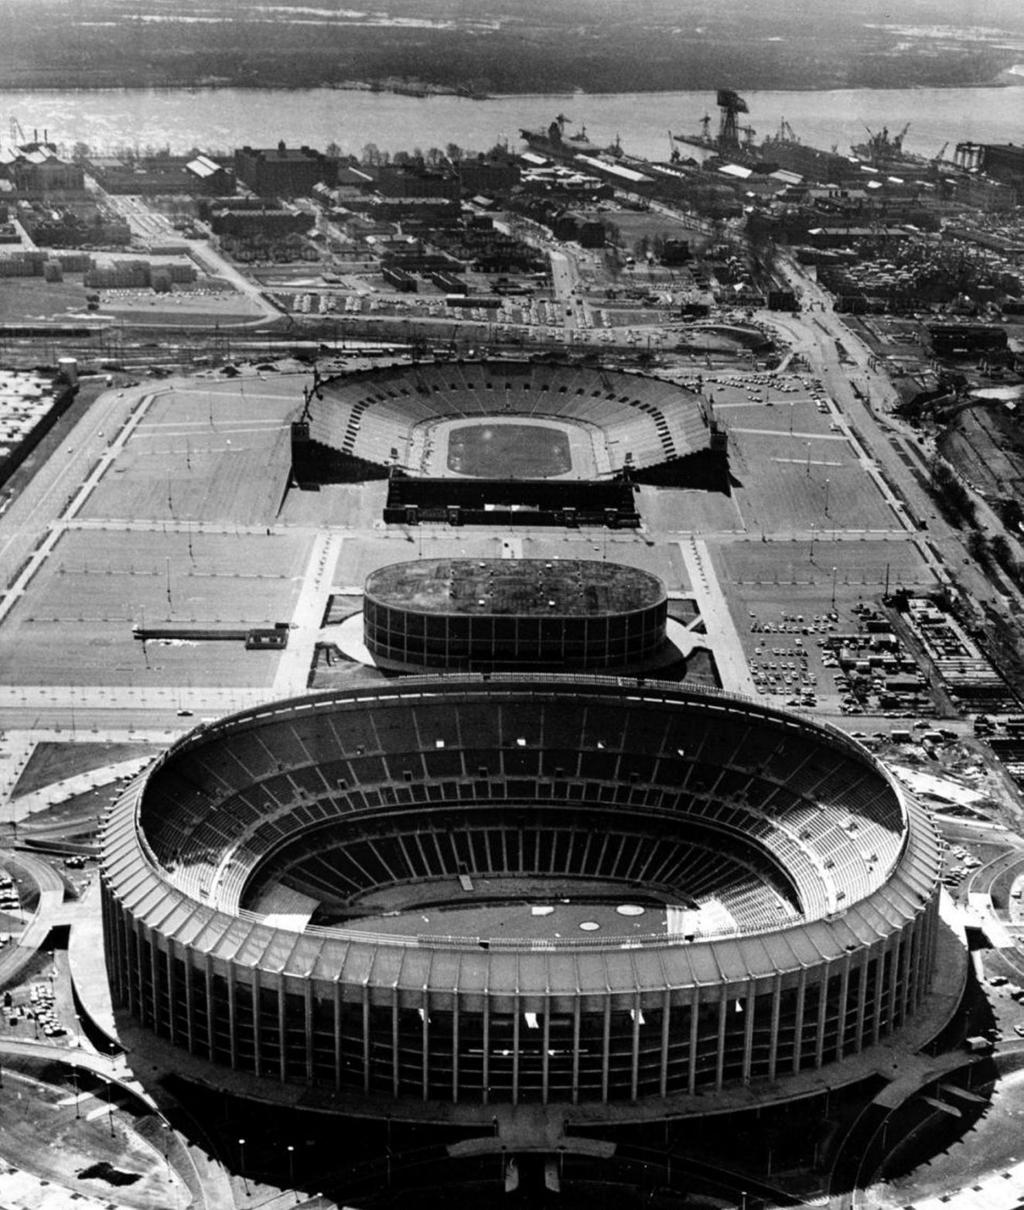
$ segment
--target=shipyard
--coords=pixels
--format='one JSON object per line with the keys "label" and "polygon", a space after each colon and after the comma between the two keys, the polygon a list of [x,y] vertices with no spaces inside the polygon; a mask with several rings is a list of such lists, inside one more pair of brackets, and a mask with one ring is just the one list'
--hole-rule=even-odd
{"label": "shipyard", "polygon": [[[813,147],[787,119],[764,132],[751,91],[721,86],[693,114],[662,114],[664,157],[632,155],[627,139],[588,120],[586,94],[567,94],[545,122],[478,147],[367,145],[357,154],[265,133],[230,149],[93,148],[10,114],[0,140],[0,1059],[0,1196],[18,1205],[169,1207],[695,1206],[702,1210],[875,1206],[1014,1210],[1024,1193],[1014,1134],[1024,1036],[1024,335],[1024,149],[957,135],[923,153],[898,111],[847,146]],[[487,105],[488,80],[456,84],[382,70],[324,90]]]}

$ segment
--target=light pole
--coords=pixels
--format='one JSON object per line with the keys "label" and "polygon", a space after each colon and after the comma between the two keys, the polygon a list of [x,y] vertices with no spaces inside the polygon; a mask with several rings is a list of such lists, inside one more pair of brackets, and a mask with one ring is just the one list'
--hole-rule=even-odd
{"label": "light pole", "polygon": [[832,579],[831,608],[834,613],[836,606],[836,586],[837,566],[832,566]]}
{"label": "light pole", "polygon": [[106,1083],[108,1098],[108,1121],[110,1136],[114,1137],[115,1133],[113,1123],[113,1112],[112,1083],[108,1080]]}
{"label": "light pole", "polygon": [[830,488],[830,482],[829,478],[825,478],[825,504],[824,511],[826,518],[829,514]]}
{"label": "light pole", "polygon": [[76,1120],[80,1120],[79,1087],[78,1068],[77,1064],[73,1064],[73,1078],[75,1093],[75,1114]]}
{"label": "light pole", "polygon": [[287,1148],[289,1168],[289,1183],[295,1194],[295,1200],[297,1204],[299,1199],[297,1190],[295,1187],[294,1164],[294,1145],[288,1144]]}
{"label": "light pole", "polygon": [[240,1157],[240,1167],[243,1180],[243,1185],[246,1197],[250,1197],[245,1170],[245,1143],[246,1141],[244,1137],[239,1137],[238,1142]]}
{"label": "light pole", "polygon": [[806,472],[809,477],[810,474],[810,460],[811,444],[809,441],[805,443],[806,447]]}

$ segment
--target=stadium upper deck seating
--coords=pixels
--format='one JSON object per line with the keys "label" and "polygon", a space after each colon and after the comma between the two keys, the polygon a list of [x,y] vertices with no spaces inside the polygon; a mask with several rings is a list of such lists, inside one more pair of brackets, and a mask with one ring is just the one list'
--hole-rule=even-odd
{"label": "stadium upper deck seating", "polygon": [[[695,898],[700,891],[678,830],[691,827],[690,846],[706,853],[717,847],[741,887],[752,880],[763,888],[763,904],[712,882],[708,885],[742,930],[771,918],[777,924],[780,898],[811,918],[872,890],[899,853],[903,832],[898,799],[853,753],[739,712],[618,710],[612,702],[595,702],[576,715],[547,702],[507,702],[482,712],[473,702],[424,699],[384,708],[313,712],[235,731],[218,740],[214,763],[197,743],[188,761],[173,761],[153,772],[147,793],[143,825],[152,849],[182,890],[238,905],[249,880],[267,872],[301,881],[330,866],[340,871],[334,894],[358,883],[351,871],[360,866],[363,879],[441,876],[416,863],[417,849],[365,822],[391,816],[414,821],[407,828],[431,836],[452,805],[473,813],[475,835],[507,833],[511,813],[549,831],[548,841],[558,873],[587,872],[618,880],[652,882]],[[564,824],[563,813],[581,805],[606,812],[609,832],[633,837],[614,857],[597,855],[588,828]],[[451,847],[438,869],[448,876],[473,863]],[[468,850],[474,862],[498,860],[488,843]],[[317,850],[303,853],[293,848],[303,834],[316,838]]]}

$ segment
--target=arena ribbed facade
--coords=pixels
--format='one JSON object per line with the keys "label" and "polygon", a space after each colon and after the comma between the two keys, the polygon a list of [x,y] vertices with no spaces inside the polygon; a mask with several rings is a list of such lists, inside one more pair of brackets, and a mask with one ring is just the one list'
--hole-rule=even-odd
{"label": "arena ribbed facade", "polygon": [[597,560],[460,559],[418,559],[379,568],[366,579],[363,610],[365,647],[377,661],[404,668],[457,670],[610,671],[642,667],[662,650],[666,639],[667,591],[660,579],[639,569]]}
{"label": "arena ribbed facade", "polygon": [[722,693],[608,678],[467,676],[426,678],[281,702],[202,726],[173,745],[112,807],[104,824],[103,897],[105,939],[115,1003],[139,1024],[204,1063],[209,1084],[228,1070],[259,1078],[265,1088],[298,1086],[371,1116],[401,1115],[405,1106],[484,1123],[497,1105],[618,1105],[625,1117],[656,1114],[698,1096],[707,1112],[731,1089],[784,1081],[831,1070],[911,1024],[929,991],[936,950],[940,849],[928,815],[865,750],[838,730]]}

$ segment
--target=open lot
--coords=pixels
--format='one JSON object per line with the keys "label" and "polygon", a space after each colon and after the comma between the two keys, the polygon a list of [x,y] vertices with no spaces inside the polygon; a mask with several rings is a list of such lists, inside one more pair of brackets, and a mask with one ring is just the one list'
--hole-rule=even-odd
{"label": "open lot", "polygon": [[[171,523],[187,521],[266,527],[274,522],[286,488],[290,454],[288,422],[301,406],[303,380],[296,375],[280,379],[252,379],[230,382],[197,380],[188,389],[166,389],[154,398],[114,463],[91,494],[79,515],[91,519],[148,519]],[[107,433],[108,443],[117,435]]]}
{"label": "open lot", "polygon": [[875,483],[868,477],[844,437],[834,436],[794,439],[782,434],[743,432],[731,431],[731,459],[737,503],[746,529],[784,535],[809,531],[812,526],[821,533],[837,530],[886,530],[898,528],[898,523]]}
{"label": "open lot", "polygon": [[78,274],[77,280],[71,278],[62,282],[47,283],[42,277],[5,277],[0,292],[0,322],[21,323],[66,317],[67,312],[84,315],[86,311],[86,291]]}
{"label": "open lot", "polygon": [[842,696],[836,687],[834,672],[822,661],[822,645],[831,635],[858,632],[861,623],[853,607],[863,602],[874,603],[883,595],[887,581],[892,590],[902,585],[923,590],[934,584],[934,578],[914,541],[894,538],[874,540],[816,541],[764,542],[752,538],[720,545],[713,559],[746,659],[753,671],[764,676],[763,691],[771,692],[770,674],[777,674],[774,684],[776,700],[787,702],[799,681],[813,687],[820,707],[834,712]]}
{"label": "open lot", "polygon": [[190,291],[187,286],[173,293],[157,294],[147,288],[123,292],[101,291],[102,312],[133,324],[173,325],[185,323],[191,326],[212,327],[219,323],[227,323],[261,319],[264,313],[249,299],[239,294],[221,292]]}
{"label": "open lot", "polygon": [[179,530],[122,530],[112,528],[66,531],[31,583],[30,590],[5,621],[10,646],[0,674],[0,683],[46,685],[261,685],[271,680],[278,656],[269,652],[243,652],[241,642],[140,642],[133,637],[133,626],[236,628],[260,627],[291,619],[308,550],[308,539],[302,534],[209,534]]}
{"label": "open lot", "polygon": [[97,435],[106,443],[105,464],[71,443],[53,456],[102,473],[75,516],[59,523],[55,542],[3,624],[8,638],[0,683],[11,685],[174,687],[271,685],[281,656],[270,652],[245,652],[241,641],[153,640],[144,645],[133,637],[133,626],[245,629],[292,621],[314,534],[304,529],[284,530],[277,521],[287,482],[290,443],[286,421],[301,401],[300,377],[227,382],[198,380],[184,388],[167,387],[136,413],[136,426]]}

